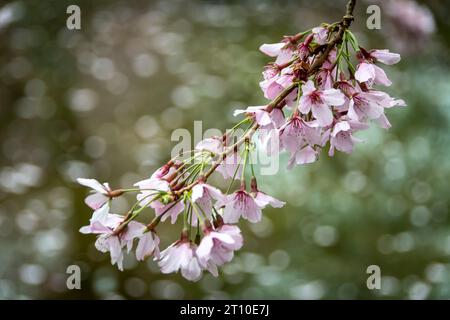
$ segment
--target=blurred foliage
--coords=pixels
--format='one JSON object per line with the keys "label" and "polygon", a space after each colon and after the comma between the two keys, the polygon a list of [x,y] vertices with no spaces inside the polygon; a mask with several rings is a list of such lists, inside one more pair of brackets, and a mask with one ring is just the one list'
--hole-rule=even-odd
{"label": "blurred foliage", "polygon": [[[206,274],[198,283],[187,282],[178,275],[161,275],[155,262],[137,263],[132,255],[126,257],[124,273],[109,264],[109,257],[96,251],[93,236],[82,236],[77,230],[89,220],[91,212],[82,202],[87,190],[75,184],[74,179],[80,176],[96,177],[115,186],[127,186],[148,176],[170,156],[171,132],[177,128],[193,129],[193,120],[203,120],[203,128],[230,128],[234,122],[232,109],[264,103],[258,84],[263,66],[269,60],[256,49],[261,43],[278,41],[283,34],[293,34],[321,23],[339,20],[346,1],[161,1],[18,1],[0,5],[0,298],[274,298],[315,299],[450,298],[450,228],[448,215],[450,176],[450,86],[448,64],[450,28],[447,17],[448,3],[435,1],[427,2],[436,19],[437,30],[418,50],[404,52],[401,64],[386,69],[394,84],[388,91],[407,101],[409,107],[387,111],[393,126],[388,132],[374,127],[361,136],[366,142],[358,146],[352,155],[339,154],[330,159],[324,151],[318,163],[288,171],[282,168],[276,177],[262,177],[261,189],[289,203],[284,209],[265,210],[265,219],[258,225],[242,224],[246,244],[232,262],[224,267],[218,279]],[[361,44],[368,48],[381,48],[410,39],[392,38],[392,23],[383,17],[381,30],[366,30],[366,2],[358,2],[354,29]],[[66,290],[66,267],[72,264],[80,265],[83,272],[82,290]],[[82,31],[66,30],[66,6],[78,3],[82,12]],[[366,268],[372,264],[380,265],[383,278],[381,290],[368,290]],[[165,225],[160,231],[163,247],[173,241],[180,229]],[[114,202],[118,212],[124,212],[133,200],[119,199]]]}

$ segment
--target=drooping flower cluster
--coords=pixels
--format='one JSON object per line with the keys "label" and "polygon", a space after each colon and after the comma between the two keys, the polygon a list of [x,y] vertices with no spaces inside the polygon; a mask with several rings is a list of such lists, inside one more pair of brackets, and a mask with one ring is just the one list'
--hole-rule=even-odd
{"label": "drooping flower cluster", "polygon": [[[323,25],[291,37],[286,37],[279,43],[261,45],[260,50],[276,60],[265,67],[260,85],[264,95],[270,102],[266,105],[249,107],[244,110],[236,110],[235,115],[245,115],[244,119],[222,136],[203,139],[184,159],[181,155],[169,161],[148,178],[135,183],[134,188],[113,190],[107,183],[102,184],[93,179],[78,179],[79,183],[92,189],[92,194],[85,201],[94,211],[89,225],[81,228],[79,232],[97,234],[96,248],[102,252],[110,252],[112,264],[116,264],[122,271],[124,252],[135,249],[136,259],[142,260],[150,256],[157,260],[162,273],[180,272],[182,276],[191,281],[197,281],[205,270],[217,277],[218,268],[232,259],[235,251],[243,247],[243,238],[237,224],[241,218],[253,223],[261,222],[263,209],[269,206],[276,208],[282,207],[285,203],[259,190],[251,155],[255,152],[256,140],[270,157],[277,157],[282,150],[290,155],[288,167],[315,162],[323,148],[328,148],[328,153],[331,157],[336,150],[351,154],[358,139],[354,137],[355,132],[367,128],[369,121],[373,120],[385,129],[391,126],[385,115],[385,109],[406,104],[402,101],[392,98],[386,93],[377,89],[377,85],[388,86],[392,84],[379,64],[391,65],[400,61],[400,56],[387,50],[366,50],[358,45],[354,36],[349,29],[351,11],[340,22],[329,25]],[[170,218],[172,225],[182,218],[183,224],[180,238],[160,252],[160,241],[156,231],[159,224]],[[111,209],[114,198],[130,192],[136,192],[136,202],[126,215],[112,214]],[[226,194],[208,183],[209,176],[217,172],[230,181]],[[146,225],[135,220],[146,209],[153,209],[155,218]],[[236,181],[240,181],[240,185],[234,192],[230,192]],[[237,128],[244,132],[236,137]]]}

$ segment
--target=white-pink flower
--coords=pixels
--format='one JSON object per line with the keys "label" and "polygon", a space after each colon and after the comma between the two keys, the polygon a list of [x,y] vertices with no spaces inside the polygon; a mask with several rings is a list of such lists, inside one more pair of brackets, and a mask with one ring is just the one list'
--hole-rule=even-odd
{"label": "white-pink flower", "polygon": [[333,120],[332,106],[338,106],[343,105],[345,101],[343,93],[335,89],[317,90],[311,80],[308,80],[302,87],[302,95],[299,102],[299,111],[304,114],[309,113],[311,109],[313,115],[318,122],[322,126],[327,126],[331,124]]}
{"label": "white-pink flower", "polygon": [[[192,193],[191,198],[194,203],[200,207],[201,211],[205,214],[207,218],[210,218],[212,213],[212,209],[214,201],[221,201],[224,199],[224,195],[222,193],[219,189],[212,186],[201,181],[192,188]],[[193,213],[191,224],[195,225],[197,221],[197,216]]]}
{"label": "white-pink flower", "polygon": [[159,259],[160,257],[159,246],[160,240],[154,231],[150,230],[150,231],[144,233],[138,237],[139,241],[136,250],[136,258],[139,262],[139,260],[143,260],[148,257],[153,255],[155,258]]}
{"label": "white-pink flower", "polygon": [[332,156],[334,155],[334,149],[347,153],[352,153],[355,142],[361,142],[361,140],[356,138],[352,135],[353,131],[356,130],[366,129],[368,126],[365,124],[356,122],[352,122],[348,120],[343,120],[335,123],[331,131],[330,138],[330,144],[329,155]]}
{"label": "white-pink flower", "polygon": [[273,207],[279,207],[285,204],[271,197],[273,200],[269,202],[265,203],[261,200],[255,199],[258,198],[249,193],[242,188],[241,189],[232,194],[226,196],[223,202],[218,203],[219,206],[225,206],[223,214],[223,219],[225,223],[234,223],[238,222],[240,217],[244,218],[250,222],[255,223],[260,221],[262,217],[262,210],[269,204]]}
{"label": "white-pink flower", "polygon": [[109,195],[112,190],[106,182],[102,184],[96,180],[92,179],[78,178],[77,182],[82,185],[88,187],[92,189],[92,193],[85,198],[85,203],[90,207],[95,210],[100,208],[111,198]]}
{"label": "white-pink flower", "polygon": [[328,29],[323,27],[316,27],[312,29],[312,34],[314,35],[314,39],[317,44],[322,45],[326,43],[328,35]]}
{"label": "white-pink flower", "polygon": [[295,164],[300,165],[308,164],[313,163],[318,159],[319,152],[321,149],[317,147],[316,148],[316,149],[310,146],[311,145],[307,145],[305,146],[297,149],[291,156],[288,162],[288,166],[287,167],[288,169],[292,169]]}
{"label": "white-pink flower", "polygon": [[369,82],[369,85],[375,84],[379,84],[389,86],[393,83],[387,78],[387,76],[383,69],[370,62],[364,61],[359,63],[356,70],[355,75],[355,79],[361,83]]}
{"label": "white-pink flower", "polygon": [[243,244],[243,240],[240,229],[236,226],[223,224],[215,229],[209,226],[203,228],[204,235],[196,251],[199,262],[202,267],[209,270],[214,276],[218,275],[217,270],[217,266],[220,266],[232,259],[235,251],[240,249]]}
{"label": "white-pink flower", "polygon": [[105,205],[98,210],[96,216],[91,219],[90,225],[82,227],[79,231],[84,234],[98,234],[98,237],[95,243],[96,248],[103,253],[110,252],[112,265],[117,264],[119,270],[123,270],[123,256],[122,249],[123,245],[118,235],[114,235],[114,229],[118,227],[123,220],[124,217],[109,213],[109,206]]}
{"label": "white-pink flower", "polygon": [[361,91],[357,92],[351,97],[349,105],[348,114],[349,119],[360,122],[364,122],[370,119],[378,119],[384,115],[384,108],[389,108],[394,104],[399,103],[397,101],[392,99],[386,94],[379,91],[371,91],[365,92]]}
{"label": "white-pink flower", "polygon": [[389,52],[389,50],[373,50],[367,51],[361,47],[358,55],[360,62],[357,67],[355,74],[355,79],[362,83],[368,82],[369,86],[373,84],[379,84],[387,86],[390,86],[392,83],[388,78],[384,70],[377,66],[374,62],[379,62],[383,63],[387,65],[391,65],[399,62],[401,58],[399,54]]}
{"label": "white-pink flower", "polygon": [[295,114],[288,122],[280,128],[280,137],[281,147],[286,150],[292,155],[298,151],[298,150],[306,145],[319,145],[321,141],[320,131],[318,129],[313,127],[299,116]]}
{"label": "white-pink flower", "polygon": [[158,263],[161,269],[161,272],[166,274],[171,273],[178,272],[179,269],[183,277],[191,281],[198,281],[201,277],[202,273],[202,269],[198,261],[197,257],[195,253],[196,249],[196,245],[188,241],[183,240],[179,240],[171,245],[160,254],[160,259]]}

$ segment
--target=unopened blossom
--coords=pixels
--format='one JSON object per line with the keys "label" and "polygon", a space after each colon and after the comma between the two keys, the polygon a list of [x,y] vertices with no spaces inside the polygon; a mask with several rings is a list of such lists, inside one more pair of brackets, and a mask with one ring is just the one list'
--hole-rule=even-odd
{"label": "unopened blossom", "polygon": [[197,248],[195,244],[187,240],[178,240],[178,241],[169,246],[169,247],[160,253],[160,259],[158,263],[161,269],[161,272],[166,274],[171,273],[175,273],[180,270],[183,277],[191,281],[198,281],[201,277],[202,273],[202,269],[199,263],[195,252]]}
{"label": "unopened blossom", "polygon": [[92,193],[85,198],[85,203],[90,207],[95,210],[100,208],[110,199],[114,196],[117,196],[121,194],[121,192],[116,192],[116,194],[112,194],[112,191],[108,183],[101,183],[94,179],[77,178],[77,182],[82,185],[88,187],[92,189]]}
{"label": "unopened blossom", "polygon": [[311,34],[307,36],[304,41],[299,44],[297,49],[299,58],[304,61],[307,60],[307,59],[311,53],[310,46],[310,44],[314,38],[314,36],[315,35]]}
{"label": "unopened blossom", "polygon": [[336,75],[336,69],[335,65],[336,55],[336,50],[331,50],[327,58],[324,62],[322,66],[316,76],[316,82],[319,88],[323,90],[328,89],[332,89],[333,87],[334,79]]}
{"label": "unopened blossom", "polygon": [[315,88],[314,83],[309,79],[302,87],[302,95],[299,102],[299,111],[304,114],[308,114],[311,110],[313,115],[318,122],[321,126],[327,126],[331,124],[333,120],[333,116],[331,108],[333,106],[338,106],[343,105],[345,101],[343,93],[338,90],[334,89],[319,90]]}
{"label": "unopened blossom", "polygon": [[215,229],[214,229],[209,225],[203,228],[204,235],[196,251],[196,253],[199,262],[202,267],[209,270],[214,276],[217,276],[217,266],[220,266],[232,259],[235,251],[240,249],[243,244],[243,240],[240,229],[233,225],[223,224]]}

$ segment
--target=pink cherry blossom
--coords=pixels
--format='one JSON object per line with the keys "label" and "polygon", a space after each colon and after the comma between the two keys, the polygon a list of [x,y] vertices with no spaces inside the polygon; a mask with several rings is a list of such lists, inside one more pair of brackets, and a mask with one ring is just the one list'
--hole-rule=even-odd
{"label": "pink cherry blossom", "polygon": [[123,271],[123,256],[122,247],[118,236],[113,236],[109,234],[101,234],[97,239],[95,243],[96,249],[103,253],[109,252],[111,257],[111,265],[117,264],[119,270]]}
{"label": "pink cherry blossom", "polygon": [[393,83],[388,79],[384,70],[372,63],[366,61],[362,61],[364,62],[359,63],[356,70],[355,75],[355,79],[362,83],[368,82],[370,85],[375,84],[379,84],[389,86]]}
{"label": "pink cherry blossom", "polygon": [[121,243],[122,247],[126,247],[128,252],[132,250],[134,239],[135,239],[142,235],[144,230],[145,230],[145,225],[139,222],[135,221],[129,221],[126,226],[122,232],[120,232],[119,236]]}
{"label": "pink cherry blossom", "polygon": [[384,108],[392,106],[392,104],[400,103],[395,100],[391,100],[387,95],[378,91],[373,91],[365,92],[361,91],[356,93],[351,97],[349,105],[348,113],[348,117],[352,120],[363,122],[369,119],[377,119],[384,115]]}
{"label": "pink cherry blossom", "polygon": [[92,194],[91,194],[85,198],[85,203],[90,207],[95,210],[96,210],[103,206],[110,198],[109,194],[112,191],[107,182],[102,184],[96,180],[92,179],[78,178],[77,182],[82,185],[88,187],[92,189]]}
{"label": "pink cherry blossom", "polygon": [[242,217],[254,223],[260,221],[262,216],[261,208],[257,205],[254,198],[245,190],[241,189],[232,194],[226,196],[222,204],[220,201],[218,205],[225,205],[223,217],[225,223],[234,223],[238,222],[240,217]]}
{"label": "pink cherry blossom", "polygon": [[217,276],[217,266],[220,266],[232,259],[235,251],[240,249],[243,244],[243,240],[240,229],[236,226],[224,224],[213,230],[210,226],[203,229],[205,235],[201,241],[196,251],[199,262],[202,267],[209,270],[214,276]]}
{"label": "pink cherry blossom", "polygon": [[[204,213],[208,219],[210,218],[213,210],[212,207],[214,201],[222,201],[224,198],[224,196],[220,190],[212,186],[201,181],[201,182],[196,185],[192,189],[192,194],[191,198],[193,202],[201,208],[202,213]],[[197,221],[197,215],[193,214],[191,224],[195,225]]]}
{"label": "pink cherry blossom", "polygon": [[117,264],[119,270],[123,270],[123,261],[122,244],[118,235],[114,235],[114,229],[118,227],[123,220],[123,217],[118,215],[108,213],[109,207],[106,205],[101,208],[102,212],[98,212],[97,218],[91,220],[90,225],[80,228],[79,232],[86,234],[98,234],[98,237],[95,243],[96,248],[103,253],[110,252],[111,258],[111,264]]}
{"label": "pink cherry blossom", "polygon": [[294,115],[285,125],[280,128],[280,137],[281,147],[286,150],[292,155],[300,148],[306,145],[313,145],[320,144],[321,138],[320,133],[318,129],[313,127],[298,115]]}
{"label": "pink cherry blossom", "polygon": [[255,195],[254,193],[255,202],[257,203],[259,207],[264,208],[268,205],[269,205],[274,208],[280,208],[284,206],[285,202],[279,200],[274,198],[275,197],[270,196],[265,193],[255,189],[256,193]]}
{"label": "pink cherry blossom", "polygon": [[261,45],[259,49],[260,49],[260,51],[271,57],[276,57],[275,64],[281,65],[291,60],[293,56],[294,52],[290,46],[283,42],[280,43],[266,44]]}
{"label": "pink cherry blossom", "polygon": [[346,120],[342,120],[337,122],[333,127],[330,137],[330,144],[329,155],[332,156],[334,155],[334,149],[347,153],[352,153],[355,142],[361,142],[361,140],[354,137],[352,134],[355,129],[361,130],[362,129],[366,129],[368,126],[364,124],[350,121]]}
{"label": "pink cherry blossom", "polygon": [[315,88],[314,83],[309,79],[302,87],[303,94],[302,95],[299,102],[299,111],[304,114],[308,114],[311,109],[313,115],[318,122],[322,126],[327,126],[331,124],[333,120],[333,116],[331,106],[338,106],[343,105],[345,101],[343,93],[336,89],[318,90]]}
{"label": "pink cherry blossom", "polygon": [[323,27],[316,27],[312,29],[312,34],[313,32],[315,42],[320,45],[322,45],[326,43],[328,35],[328,29]]}
{"label": "pink cherry blossom", "polygon": [[[270,100],[274,99],[287,87],[292,84],[293,78],[294,80],[294,75],[292,67],[285,67],[280,73],[273,77],[264,80],[260,82],[260,87],[264,94],[264,97]],[[297,96],[291,93],[292,97],[287,96],[286,100],[291,100]]]}
{"label": "pink cherry blossom", "polygon": [[294,165],[295,164],[300,165],[309,164],[314,162],[317,161],[320,148],[316,149],[308,145],[305,146],[296,150],[291,156],[288,162],[288,169],[292,169]]}
{"label": "pink cherry blossom", "polygon": [[160,257],[159,246],[160,240],[154,231],[151,230],[142,234],[142,235],[138,237],[139,241],[136,250],[136,258],[139,262],[139,260],[144,260],[148,257],[153,255],[155,258],[159,259]]}
{"label": "pink cherry blossom", "polygon": [[160,254],[160,259],[158,263],[161,269],[161,272],[166,274],[171,273],[178,272],[179,269],[183,277],[191,281],[198,281],[201,277],[202,273],[202,269],[199,263],[195,252],[197,248],[194,244],[188,241],[183,240],[179,240],[171,245]]}
{"label": "pink cherry blossom", "polygon": [[262,211],[269,203],[271,206],[278,207],[276,206],[282,202],[276,202],[275,199],[272,201],[264,204],[264,202],[255,199],[255,196],[241,188],[241,189],[232,194],[226,196],[223,202],[219,202],[217,206],[225,206],[223,214],[223,219],[225,223],[234,223],[238,222],[239,218],[242,217],[250,222],[255,223],[260,221],[262,217]]}

